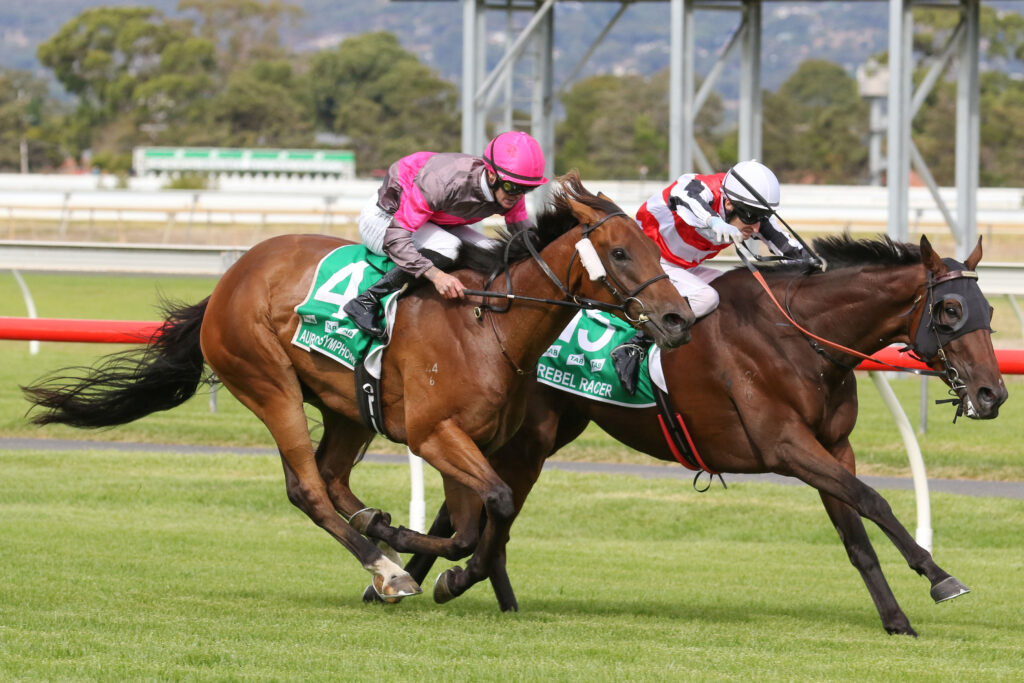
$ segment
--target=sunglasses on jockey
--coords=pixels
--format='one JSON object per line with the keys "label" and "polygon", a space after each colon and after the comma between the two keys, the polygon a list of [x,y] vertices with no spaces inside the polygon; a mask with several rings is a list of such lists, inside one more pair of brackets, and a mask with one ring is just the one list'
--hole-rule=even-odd
{"label": "sunglasses on jockey", "polygon": [[771,212],[760,207],[753,207],[734,201],[732,202],[734,214],[745,224],[750,225],[758,224],[767,219],[771,216]]}
{"label": "sunglasses on jockey", "polygon": [[524,195],[537,188],[536,186],[530,185],[521,185],[512,181],[502,179],[495,183],[495,187],[503,190],[506,194],[511,196],[516,195]]}

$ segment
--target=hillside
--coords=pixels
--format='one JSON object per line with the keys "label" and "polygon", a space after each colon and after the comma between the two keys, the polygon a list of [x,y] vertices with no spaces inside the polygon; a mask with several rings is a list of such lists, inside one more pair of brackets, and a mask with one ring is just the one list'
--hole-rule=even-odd
{"label": "hillside", "polygon": [[[403,44],[446,78],[458,84],[461,71],[461,3],[454,0],[411,1],[365,0],[358,2],[331,0],[296,0],[306,15],[284,38],[295,52],[329,48],[348,36],[376,30],[388,30],[399,36]],[[872,55],[888,49],[888,2],[766,2],[763,9],[764,87],[774,91],[803,60],[821,58],[842,64],[851,72]],[[581,77],[600,72],[651,74],[667,67],[669,56],[669,2],[640,2],[629,7],[592,57]],[[0,66],[42,72],[35,56],[36,46],[56,32],[62,24],[88,7],[145,4],[175,15],[177,0],[47,0],[43,2],[1,3],[0,22]],[[561,83],[617,9],[618,2],[561,2],[556,5],[556,85]],[[705,73],[735,26],[737,14],[718,11],[699,11],[698,20],[697,73]],[[989,5],[1019,12],[1020,2],[997,2]],[[720,81],[721,92],[729,98],[732,82],[727,76]],[[492,61],[500,57],[500,47],[492,44]],[[987,65],[991,68],[1006,69],[1005,65]],[[496,12],[493,28],[500,28]]]}

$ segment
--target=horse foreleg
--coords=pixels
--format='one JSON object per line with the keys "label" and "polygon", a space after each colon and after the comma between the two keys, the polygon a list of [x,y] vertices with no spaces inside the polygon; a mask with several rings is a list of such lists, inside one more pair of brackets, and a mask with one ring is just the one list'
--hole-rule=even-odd
{"label": "horse foreleg", "polygon": [[[445,602],[461,594],[471,586],[490,575],[503,548],[514,512],[513,493],[507,484],[499,477],[469,436],[450,420],[443,420],[415,444],[414,450],[441,472],[443,477],[472,491],[482,501],[486,516],[475,550],[464,569],[452,567],[441,574],[435,584],[434,597],[437,602]],[[474,529],[481,517],[463,514],[470,508],[464,505],[455,508],[446,487],[446,497],[456,530],[456,536]]]}
{"label": "horse foreleg", "polygon": [[837,463],[811,435],[802,439],[782,438],[778,444],[776,454],[781,464],[774,469],[781,474],[789,474],[851,506],[859,515],[875,522],[893,543],[913,570],[927,578],[931,585],[931,597],[938,603],[966,593],[969,589],[937,565],[929,552],[920,546],[894,515],[889,504],[880,494]]}
{"label": "horse foreleg", "polygon": [[918,636],[900,607],[885,578],[875,552],[859,515],[851,507],[827,494],[819,491],[822,502],[845,548],[852,565],[858,570],[878,611],[884,627],[888,633]]}

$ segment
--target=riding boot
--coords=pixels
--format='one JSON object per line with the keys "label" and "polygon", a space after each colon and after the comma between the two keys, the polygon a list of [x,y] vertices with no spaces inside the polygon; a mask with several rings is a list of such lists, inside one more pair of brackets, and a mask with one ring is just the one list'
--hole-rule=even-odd
{"label": "riding boot", "polygon": [[635,395],[638,386],[640,367],[648,349],[654,341],[644,331],[638,330],[635,336],[625,343],[612,350],[611,354],[613,365],[620,382],[629,395]]}
{"label": "riding boot", "polygon": [[382,298],[408,284],[412,284],[419,279],[415,276],[397,267],[389,271],[376,283],[370,287],[357,297],[346,303],[343,309],[355,325],[369,334],[379,339],[384,339],[386,332],[386,321],[377,322],[380,315],[380,306]]}

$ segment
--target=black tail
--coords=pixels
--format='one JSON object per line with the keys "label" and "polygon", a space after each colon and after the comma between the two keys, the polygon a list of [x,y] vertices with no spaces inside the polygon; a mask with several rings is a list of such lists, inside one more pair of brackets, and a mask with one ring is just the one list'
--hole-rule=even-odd
{"label": "black tail", "polygon": [[176,407],[194,395],[203,376],[204,362],[200,346],[200,329],[208,302],[208,298],[197,304],[179,307],[165,302],[163,307],[165,322],[146,347],[108,355],[95,367],[78,366],[61,369],[30,386],[22,388],[25,398],[42,411],[31,416],[31,421],[41,425],[55,423],[81,428],[99,428],[125,424],[155,412]]}

